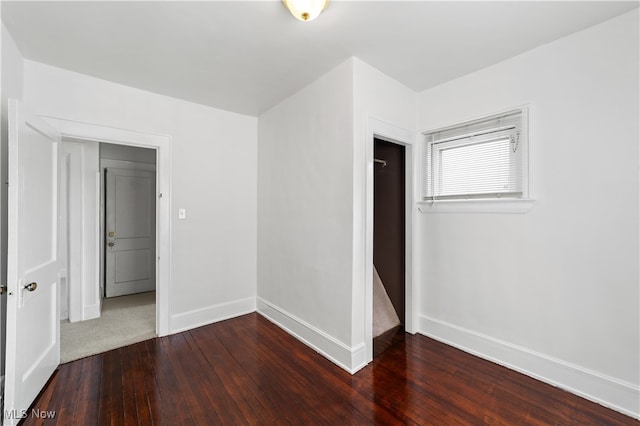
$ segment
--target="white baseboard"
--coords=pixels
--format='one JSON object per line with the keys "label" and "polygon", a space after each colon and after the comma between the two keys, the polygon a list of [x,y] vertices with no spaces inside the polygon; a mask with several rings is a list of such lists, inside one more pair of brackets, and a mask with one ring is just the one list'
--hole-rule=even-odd
{"label": "white baseboard", "polygon": [[352,374],[366,366],[366,354],[364,342],[354,347],[350,347],[324,332],[280,308],[261,298],[257,298],[257,312],[263,316],[340,367]]}
{"label": "white baseboard", "polygon": [[101,316],[101,308],[100,303],[96,304],[90,305],[85,305],[83,308],[83,321],[98,318]]}
{"label": "white baseboard", "polygon": [[422,334],[462,350],[555,386],[635,418],[640,418],[640,387],[588,369],[483,334],[436,319],[421,315],[419,319],[418,332]]}
{"label": "white baseboard", "polygon": [[224,303],[211,306],[174,315],[171,315],[169,328],[170,330],[169,334],[177,333],[243,315],[256,311],[256,301],[254,297]]}

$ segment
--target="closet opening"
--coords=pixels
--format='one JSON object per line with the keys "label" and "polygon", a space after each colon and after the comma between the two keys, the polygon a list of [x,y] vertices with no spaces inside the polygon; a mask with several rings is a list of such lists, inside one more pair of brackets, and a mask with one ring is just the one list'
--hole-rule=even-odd
{"label": "closet opening", "polygon": [[405,146],[376,138],[374,138],[373,239],[373,354],[374,358],[392,346],[404,340],[405,330],[406,268],[406,181]]}

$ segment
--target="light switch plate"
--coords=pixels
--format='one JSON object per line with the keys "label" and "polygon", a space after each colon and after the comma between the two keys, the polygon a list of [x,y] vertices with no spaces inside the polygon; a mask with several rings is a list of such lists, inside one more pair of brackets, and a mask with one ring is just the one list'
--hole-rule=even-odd
{"label": "light switch plate", "polygon": [[186,219],[186,209],[182,208],[181,207],[178,211],[178,219]]}

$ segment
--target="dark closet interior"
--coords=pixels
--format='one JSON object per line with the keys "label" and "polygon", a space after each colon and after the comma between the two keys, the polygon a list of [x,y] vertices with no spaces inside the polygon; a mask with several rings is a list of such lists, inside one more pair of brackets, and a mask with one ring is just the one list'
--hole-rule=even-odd
{"label": "dark closet interior", "polygon": [[405,146],[384,141],[376,138],[374,144],[374,246],[373,261],[387,293],[403,326],[405,321]]}

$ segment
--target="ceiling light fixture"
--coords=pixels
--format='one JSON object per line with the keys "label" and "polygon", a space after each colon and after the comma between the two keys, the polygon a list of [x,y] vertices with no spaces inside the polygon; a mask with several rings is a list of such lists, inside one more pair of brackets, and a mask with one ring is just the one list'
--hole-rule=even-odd
{"label": "ceiling light fixture", "polygon": [[302,21],[310,21],[318,17],[323,10],[327,7],[329,0],[282,0],[285,5],[294,17]]}

